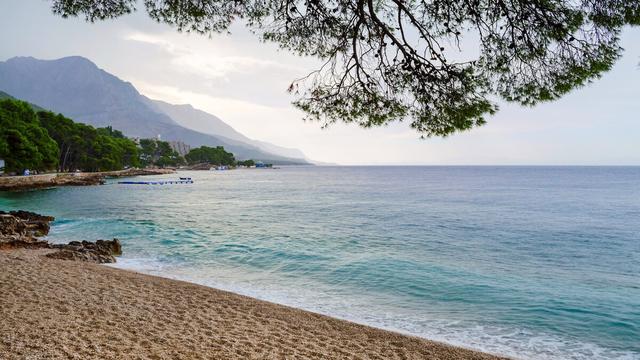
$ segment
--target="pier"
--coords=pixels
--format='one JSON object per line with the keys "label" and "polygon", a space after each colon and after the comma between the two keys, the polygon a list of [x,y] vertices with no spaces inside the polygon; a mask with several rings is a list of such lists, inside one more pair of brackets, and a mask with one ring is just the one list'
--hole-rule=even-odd
{"label": "pier", "polygon": [[179,180],[169,180],[147,181],[119,181],[118,184],[131,185],[160,185],[183,184],[192,184],[195,182],[191,179],[181,179]]}

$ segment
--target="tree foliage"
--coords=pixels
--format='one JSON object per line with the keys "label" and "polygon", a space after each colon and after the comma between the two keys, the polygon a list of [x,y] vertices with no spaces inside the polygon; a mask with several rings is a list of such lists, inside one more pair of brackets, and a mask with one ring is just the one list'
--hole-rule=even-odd
{"label": "tree foliage", "polygon": [[224,147],[220,146],[214,147],[200,146],[202,147],[191,149],[190,152],[184,157],[190,165],[201,163],[207,163],[215,165],[235,165],[236,161],[234,156],[232,153],[225,151]]}
{"label": "tree foliage", "polygon": [[55,169],[58,159],[58,149],[56,144],[41,124],[34,111],[28,103],[10,99],[0,100],[0,158],[5,159],[5,171],[21,173],[25,169],[39,170],[39,171]]}
{"label": "tree foliage", "polygon": [[[593,80],[609,69],[620,55],[619,35],[623,25],[640,25],[640,0],[256,0],[208,0],[190,1],[168,0],[143,0],[144,7],[153,19],[173,25],[179,30],[210,34],[227,31],[234,20],[240,19],[266,41],[272,41],[297,54],[313,56],[325,60],[324,66],[309,75],[293,82],[289,90],[299,95],[294,104],[306,112],[309,119],[321,121],[325,126],[337,121],[356,123],[364,127],[383,125],[395,120],[410,119],[412,127],[425,136],[442,136],[484,124],[486,116],[497,111],[496,98],[527,105],[557,99],[568,92]],[[90,22],[121,16],[135,10],[136,0],[53,0],[53,12],[63,16],[84,16]]]}
{"label": "tree foliage", "polygon": [[237,161],[237,165],[240,166],[251,167],[256,165],[255,161],[251,159],[247,159],[249,160],[240,161],[242,160]]}
{"label": "tree foliage", "polygon": [[177,152],[173,150],[168,142],[152,139],[140,139],[140,158],[144,166],[149,166],[151,165],[160,167],[175,166],[181,165],[185,161]]}
{"label": "tree foliage", "polygon": [[55,114],[51,112],[42,111],[37,113],[41,123],[57,144],[59,156],[58,162],[60,171],[73,171],[77,170],[88,171],[106,171],[119,170],[125,167],[132,167],[139,166],[138,149],[133,141],[124,137],[121,132],[110,127],[97,129],[89,125],[74,122],[60,114]]}

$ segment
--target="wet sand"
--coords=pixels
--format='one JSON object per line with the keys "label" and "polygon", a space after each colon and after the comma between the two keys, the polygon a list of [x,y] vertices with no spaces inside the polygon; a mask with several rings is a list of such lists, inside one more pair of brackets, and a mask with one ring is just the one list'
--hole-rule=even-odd
{"label": "wet sand", "polygon": [[0,359],[499,359],[494,356],[409,336],[398,334],[194,284],[136,273],[94,264],[52,259],[42,256],[47,250],[22,250],[0,250]]}

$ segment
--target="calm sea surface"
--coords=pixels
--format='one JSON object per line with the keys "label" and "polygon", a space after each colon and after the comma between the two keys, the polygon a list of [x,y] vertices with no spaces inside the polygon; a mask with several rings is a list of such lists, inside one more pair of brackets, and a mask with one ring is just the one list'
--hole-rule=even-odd
{"label": "calm sea surface", "polygon": [[[115,266],[191,281],[363,323],[500,354],[533,359],[640,359],[640,167],[290,167],[274,170],[246,170],[180,173],[194,178],[194,185],[145,186],[109,184],[97,187],[74,187],[0,194],[0,209],[27,209],[56,217],[49,239],[55,242],[120,237],[125,253]],[[172,175],[155,178],[176,178]]]}

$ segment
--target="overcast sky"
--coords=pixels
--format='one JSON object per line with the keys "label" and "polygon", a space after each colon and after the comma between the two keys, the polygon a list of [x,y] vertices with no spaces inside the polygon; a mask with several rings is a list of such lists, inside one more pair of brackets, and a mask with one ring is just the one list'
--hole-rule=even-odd
{"label": "overcast sky", "polygon": [[303,114],[289,104],[295,98],[285,91],[293,79],[305,75],[317,66],[318,60],[300,58],[279,50],[274,45],[261,43],[242,27],[234,28],[231,35],[204,36],[178,33],[170,27],[152,22],[143,10],[116,20],[90,24],[80,19],[62,19],[51,14],[49,0],[2,0],[0,4],[0,61],[19,55],[50,59],[73,55],[87,57],[105,70],[131,83],[145,96],[173,103],[187,103],[216,115],[249,137],[299,149],[313,160],[345,164],[509,164],[640,165],[640,29],[626,29],[622,37],[625,54],[613,70],[591,85],[575,91],[559,101],[528,108],[500,103],[501,110],[483,127],[444,139],[422,139],[403,122],[377,129],[363,129],[349,125],[338,124],[322,130],[318,123],[302,122]]}

